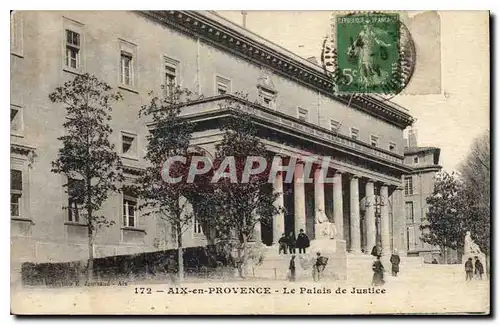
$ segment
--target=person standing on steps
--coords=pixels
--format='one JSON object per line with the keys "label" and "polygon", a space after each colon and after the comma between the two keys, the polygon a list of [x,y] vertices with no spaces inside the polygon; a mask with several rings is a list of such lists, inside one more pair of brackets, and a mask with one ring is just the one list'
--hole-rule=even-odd
{"label": "person standing on steps", "polygon": [[289,253],[291,254],[295,254],[296,252],[296,240],[295,236],[293,232],[290,232],[288,239],[288,243]]}
{"label": "person standing on steps", "polygon": [[303,229],[300,229],[299,234],[297,237],[296,244],[297,249],[298,247],[298,253],[301,254],[303,253],[304,255],[306,252],[306,248],[310,246],[310,241],[307,235],[305,234]]}
{"label": "person standing on steps", "polygon": [[392,266],[392,276],[397,276],[397,275],[399,271],[400,257],[398,254],[396,249],[394,249],[394,251],[390,258],[390,262]]}
{"label": "person standing on steps", "polygon": [[288,250],[287,244],[288,240],[284,232],[281,237],[278,241],[279,247],[279,253],[280,255],[282,251],[286,256],[287,252],[287,248]]}

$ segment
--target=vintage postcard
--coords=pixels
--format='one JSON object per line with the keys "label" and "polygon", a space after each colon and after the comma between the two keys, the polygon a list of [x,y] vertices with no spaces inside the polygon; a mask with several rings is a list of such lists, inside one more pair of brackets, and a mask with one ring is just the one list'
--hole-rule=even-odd
{"label": "vintage postcard", "polygon": [[460,314],[488,315],[490,311],[490,78],[489,11],[197,11],[165,10],[161,11],[12,11],[10,49],[10,141],[11,313],[18,315],[45,314],[90,314],[231,315]]}

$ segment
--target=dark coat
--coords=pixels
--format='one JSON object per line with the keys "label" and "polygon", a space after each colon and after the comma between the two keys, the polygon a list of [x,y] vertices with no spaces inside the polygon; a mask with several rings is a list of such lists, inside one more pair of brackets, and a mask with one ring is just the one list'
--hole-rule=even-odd
{"label": "dark coat", "polygon": [[372,285],[382,285],[385,283],[384,278],[384,268],[380,260],[378,260],[373,263],[372,268],[373,272],[374,272],[372,281]]}
{"label": "dark coat", "polygon": [[377,246],[373,246],[372,250],[371,251],[371,255],[377,257],[377,256],[381,256],[381,252],[379,247]]}
{"label": "dark coat", "polygon": [[467,260],[465,264],[465,271],[468,272],[472,272],[473,270],[473,265],[472,261]]}
{"label": "dark coat", "polygon": [[475,272],[479,274],[483,274],[484,273],[484,269],[482,264],[479,259],[477,259],[474,264],[475,268]]}
{"label": "dark coat", "polygon": [[295,268],[295,259],[291,259],[290,261],[289,270],[295,270],[296,266]]}
{"label": "dark coat", "polygon": [[392,265],[392,271],[395,272],[399,272],[400,256],[396,254],[392,254],[390,260],[390,261]]}
{"label": "dark coat", "polygon": [[279,244],[282,245],[287,245],[288,241],[288,238],[286,236],[282,236],[278,241]]}
{"label": "dark coat", "polygon": [[299,233],[299,234],[296,241],[296,247],[300,249],[301,248],[306,248],[310,246],[310,241],[308,237],[305,233]]}
{"label": "dark coat", "polygon": [[296,240],[294,235],[292,235],[288,237],[287,243],[289,247],[294,248],[296,247]]}

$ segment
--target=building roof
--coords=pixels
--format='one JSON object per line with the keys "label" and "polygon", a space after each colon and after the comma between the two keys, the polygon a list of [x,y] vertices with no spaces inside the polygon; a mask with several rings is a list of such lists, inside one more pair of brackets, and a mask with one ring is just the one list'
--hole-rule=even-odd
{"label": "building roof", "polygon": [[404,152],[406,154],[413,154],[423,152],[432,151],[436,151],[436,150],[440,151],[440,148],[436,147],[426,146],[422,147],[418,146],[420,147],[405,147]]}
{"label": "building roof", "polygon": [[404,155],[407,156],[419,153],[432,152],[434,157],[434,165],[438,165],[439,163],[440,153],[441,149],[437,147],[425,146],[421,147],[405,147],[404,151]]}
{"label": "building roof", "polygon": [[212,11],[142,11],[141,13],[184,32],[200,38],[206,42],[252,61],[271,69],[278,74],[285,75],[289,78],[313,88],[321,93],[347,105],[395,125],[403,129],[414,123],[414,118],[409,114],[408,110],[394,103],[379,96],[362,94],[348,95],[336,94],[332,92],[333,86],[332,79],[322,67],[232,22]]}

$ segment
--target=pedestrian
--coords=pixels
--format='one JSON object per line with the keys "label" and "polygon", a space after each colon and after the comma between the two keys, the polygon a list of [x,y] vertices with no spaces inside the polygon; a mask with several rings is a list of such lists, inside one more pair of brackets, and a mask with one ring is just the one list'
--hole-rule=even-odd
{"label": "pedestrian", "polygon": [[373,246],[373,247],[371,251],[371,255],[375,257],[380,256],[381,256],[381,250],[379,246],[380,245],[377,245]]}
{"label": "pedestrian", "polygon": [[282,254],[287,254],[287,244],[288,240],[284,232],[278,242],[279,246],[279,253],[280,255],[282,251],[284,253]]}
{"label": "pedestrian", "polygon": [[307,235],[305,234],[303,229],[300,229],[299,234],[297,237],[296,244],[296,246],[298,249],[299,254],[304,253],[305,255],[306,251],[306,247],[307,249],[310,245],[310,241]]}
{"label": "pedestrian", "polygon": [[313,266],[313,280],[315,281],[319,281],[321,277],[322,273],[327,265],[328,259],[327,257],[321,256],[321,252],[317,252],[316,255],[317,255],[316,260]]}
{"label": "pedestrian", "polygon": [[289,269],[289,279],[291,282],[295,282],[296,276],[295,256],[296,255],[292,255],[290,260]]}
{"label": "pedestrian", "polygon": [[296,240],[295,236],[293,232],[290,232],[288,239],[288,242],[287,242],[290,254],[295,254],[296,252]]}
{"label": "pedestrian", "polygon": [[473,267],[472,258],[468,258],[468,259],[465,264],[466,279],[467,280],[465,281],[472,280],[473,274]]}
{"label": "pedestrian", "polygon": [[177,277],[178,269],[176,261],[173,256],[168,255],[167,258],[164,268],[167,275],[169,279],[171,284],[177,284]]}
{"label": "pedestrian", "polygon": [[400,257],[397,252],[397,249],[394,249],[394,251],[390,258],[390,260],[392,267],[392,276],[397,276],[397,275],[399,271]]}
{"label": "pedestrian", "polygon": [[474,265],[475,271],[474,271],[476,279],[478,278],[481,280],[482,280],[482,276],[484,272],[484,268],[482,263],[481,262],[478,258],[478,256],[475,256],[475,261]]}
{"label": "pedestrian", "polygon": [[375,262],[373,263],[372,268],[373,272],[374,272],[372,280],[372,285],[377,286],[383,285],[385,283],[384,278],[384,269],[383,265],[380,260],[381,256],[379,255],[378,255]]}
{"label": "pedestrian", "polygon": [[438,264],[438,262],[436,258],[433,259],[431,264]]}

